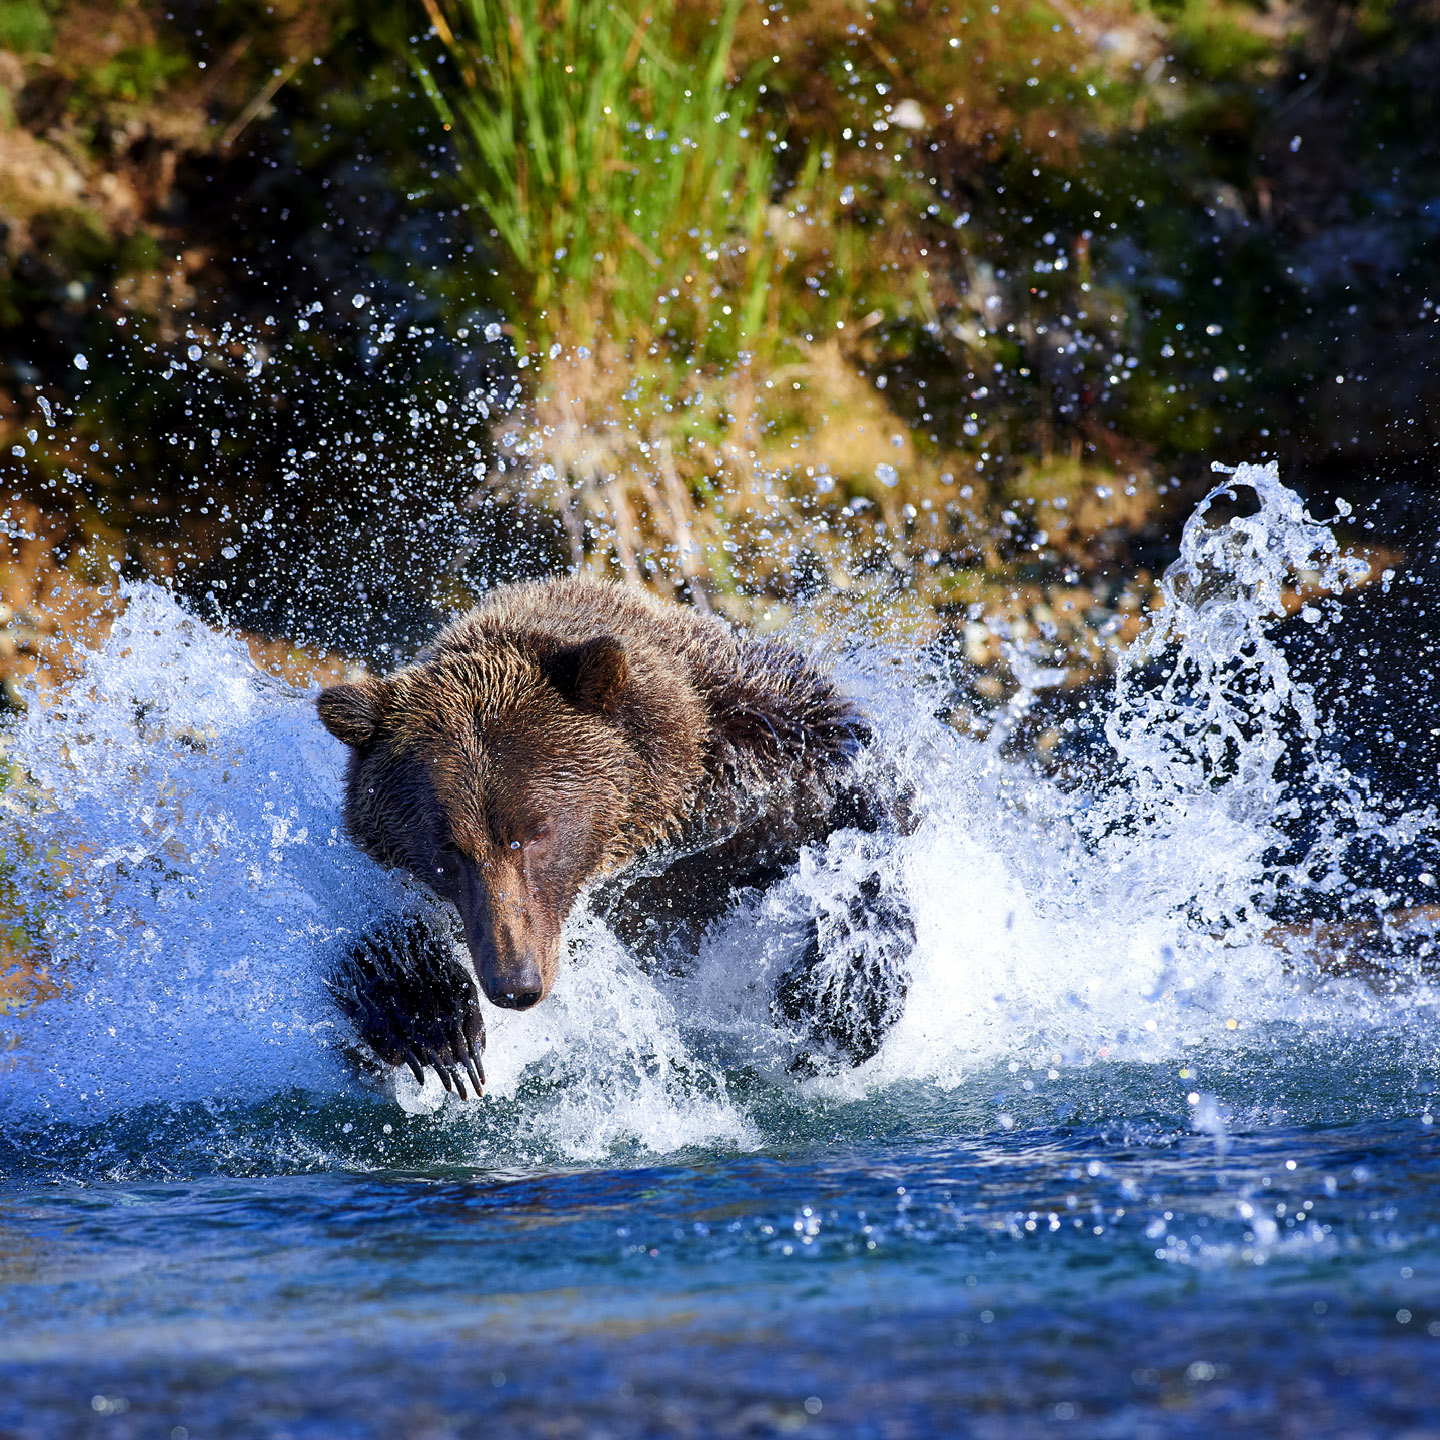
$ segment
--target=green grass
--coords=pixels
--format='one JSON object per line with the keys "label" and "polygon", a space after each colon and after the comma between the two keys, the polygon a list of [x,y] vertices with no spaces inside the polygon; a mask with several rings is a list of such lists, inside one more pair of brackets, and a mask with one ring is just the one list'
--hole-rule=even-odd
{"label": "green grass", "polygon": [[45,52],[50,49],[53,39],[53,28],[48,7],[39,0],[0,0],[0,48],[22,54]]}
{"label": "green grass", "polygon": [[636,355],[656,344],[693,362],[730,361],[755,344],[765,319],[766,286],[776,259],[766,220],[774,177],[771,150],[756,136],[758,69],[731,86],[726,75],[738,4],[731,0],[699,55],[682,58],[671,46],[665,2],[636,15],[609,0],[458,0],[442,35],[449,53],[445,76],[416,57],[415,72],[461,148],[460,191],[496,233],[503,254],[505,293],[519,345],[541,351],[622,338]]}

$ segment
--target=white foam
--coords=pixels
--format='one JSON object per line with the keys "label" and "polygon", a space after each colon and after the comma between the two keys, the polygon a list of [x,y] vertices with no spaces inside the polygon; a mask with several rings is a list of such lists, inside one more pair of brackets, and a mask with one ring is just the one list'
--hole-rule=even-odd
{"label": "white foam", "polygon": [[333,1055],[337,1028],[312,958],[321,943],[378,910],[391,886],[339,835],[340,749],[313,721],[301,693],[256,671],[240,642],[195,623],[164,590],[146,585],[131,591],[126,612],[77,682],[58,698],[32,696],[9,750],[42,791],[38,807],[9,817],[29,853],[52,859],[21,879],[32,912],[46,915],[47,949],[68,992],[19,1020],[18,1082],[28,1082],[28,1099],[64,1114],[98,1116],[110,1107],[231,1095],[257,1098],[294,1084],[327,1091],[347,1082]]}
{"label": "white foam", "polygon": [[[1315,734],[1314,708],[1265,637],[1285,569],[1338,563],[1327,531],[1305,516],[1271,470],[1236,475],[1259,494],[1260,511],[1223,535],[1196,519],[1146,656],[1214,681],[1239,652],[1259,657],[1260,682],[1245,701],[1210,690],[1205,724],[1182,693],[1125,672],[1113,721],[1114,783],[1073,796],[931,720],[920,683],[895,664],[870,682],[881,751],[911,776],[924,822],[905,838],[837,834],[767,895],[754,898],[710,937],[696,972],[680,979],[647,974],[599,922],[581,910],[567,929],[571,958],[550,1001],[532,1013],[487,1012],[490,1094],[515,1103],[518,1148],[593,1160],[627,1144],[663,1153],[691,1146],[754,1146],[761,1138],[734,1079],[740,1070],[794,1094],[785,1046],[768,1015],[771,987],[815,909],[845,903],[871,873],[909,902],[917,928],[909,1006],[876,1058],[857,1072],[805,1085],[845,1097],[919,1080],[950,1088],[1008,1058],[1038,1067],[1183,1058],[1199,1046],[1241,1045],[1273,1021],[1323,1028],[1376,1017],[1340,990],[1300,983],[1254,913],[1279,792],[1280,719],[1299,714],[1301,743]],[[48,701],[33,695],[8,748],[44,793],[37,808],[11,803],[5,853],[59,856],[72,867],[73,894],[60,894],[40,871],[20,879],[33,913],[47,915],[48,945],[68,992],[7,1023],[15,1041],[1,1078],[10,1105],[84,1122],[151,1103],[263,1099],[294,1087],[318,1095],[360,1094],[322,979],[326,949],[412,898],[409,885],[360,857],[341,833],[342,748],[319,727],[307,694],[256,672],[239,641],[201,626],[162,588],[135,586],[124,617],[69,691]],[[405,1111],[434,1109],[440,1092],[397,1076],[392,1093]],[[1219,758],[1209,746],[1218,724],[1232,747]]]}

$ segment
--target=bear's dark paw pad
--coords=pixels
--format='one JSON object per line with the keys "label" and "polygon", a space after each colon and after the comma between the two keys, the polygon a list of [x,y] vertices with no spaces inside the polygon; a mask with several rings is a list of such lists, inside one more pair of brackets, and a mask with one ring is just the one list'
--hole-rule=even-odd
{"label": "bear's dark paw pad", "polygon": [[846,904],[814,918],[810,938],[801,957],[780,979],[772,1008],[776,1018],[798,1034],[799,1049],[789,1068],[795,1074],[813,1076],[863,1064],[877,1054],[886,1034],[902,1015],[910,983],[909,958],[915,942],[914,922],[904,904],[882,894],[878,877],[872,875]]}
{"label": "bear's dark paw pad", "polygon": [[481,1059],[485,1041],[484,1023],[473,980],[452,954],[448,944],[417,918],[406,918],[364,936],[346,951],[329,983],[337,1003],[363,1041],[386,1065],[407,1065],[419,1084],[424,1084],[424,1067],[432,1066],[446,1089],[468,1099],[464,1077],[468,1075],[477,1096],[483,1093],[484,1075]]}

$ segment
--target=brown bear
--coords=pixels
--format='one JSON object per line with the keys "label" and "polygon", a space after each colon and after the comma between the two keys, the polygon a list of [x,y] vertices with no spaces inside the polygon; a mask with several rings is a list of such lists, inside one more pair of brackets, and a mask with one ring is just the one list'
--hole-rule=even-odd
{"label": "brown bear", "polygon": [[[345,812],[350,835],[375,861],[405,870],[457,910],[476,976],[491,1004],[523,1010],[546,998],[561,966],[561,929],[582,892],[592,891],[605,916],[628,943],[649,957],[685,949],[746,890],[773,883],[808,845],[845,826],[873,830],[889,825],[897,806],[856,779],[856,761],[872,737],[856,708],[827,676],[786,644],[737,636],[719,621],[631,588],[578,576],[503,587],[445,630],[414,662],[388,677],[326,688],[316,702],[325,728],[350,747]],[[348,953],[333,983],[342,1007],[382,1061],[409,1064],[419,1080],[427,1063],[463,1096],[466,1069],[479,1092],[483,1026],[473,988],[446,942],[412,923],[363,940]],[[858,911],[840,924],[826,965],[814,937],[804,962],[778,987],[775,1014],[810,1027],[810,1067],[823,1050],[855,1063],[873,1053],[903,1001],[906,978],[895,944],[880,976],[871,951],[852,942],[865,917]]]}

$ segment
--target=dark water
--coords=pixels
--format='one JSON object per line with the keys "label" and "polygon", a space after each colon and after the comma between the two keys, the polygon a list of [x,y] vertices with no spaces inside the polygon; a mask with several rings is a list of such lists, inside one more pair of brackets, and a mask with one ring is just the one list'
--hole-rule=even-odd
{"label": "dark water", "polygon": [[1273,1125],[1215,1138],[1167,1117],[973,1135],[938,1095],[907,1097],[906,1110],[928,1109],[927,1132],[766,1146],[754,1154],[693,1155],[664,1164],[506,1172],[457,1165],[148,1183],[11,1185],[0,1196],[0,1435],[190,1436],[701,1435],[978,1435],[1433,1434],[1440,1426],[1440,1160],[1428,1112],[1375,1117],[1343,1124]]}
{"label": "dark water", "polygon": [[[357,1078],[322,980],[327,949],[411,895],[355,853],[339,829],[339,754],[298,692],[256,676],[236,642],[194,623],[167,595],[143,589],[61,706],[34,705],[7,740],[39,788],[7,813],[6,853],[33,857],[15,877],[65,992],[0,1024],[0,1437],[463,1436],[1440,1435],[1440,1163],[1432,1103],[1439,1082],[1435,814],[1417,801],[1378,805],[1339,764],[1327,702],[1298,683],[1271,637],[1285,576],[1339,565],[1333,542],[1270,473],[1250,472],[1259,508],[1223,524],[1193,523],[1161,613],[1105,720],[1108,782],[1069,791],[934,722],[920,673],[883,655],[866,696],[888,753],[911,774],[923,821],[909,837],[837,836],[714,933],[688,976],[647,974],[593,915],[576,915],[559,984],[544,1007],[492,1016],[485,1101],[463,1105],[402,1075],[377,1088]],[[797,919],[852,900],[873,874],[905,894],[917,929],[907,1013],[860,1072],[800,1082],[788,1074],[762,983],[795,942]]]}

